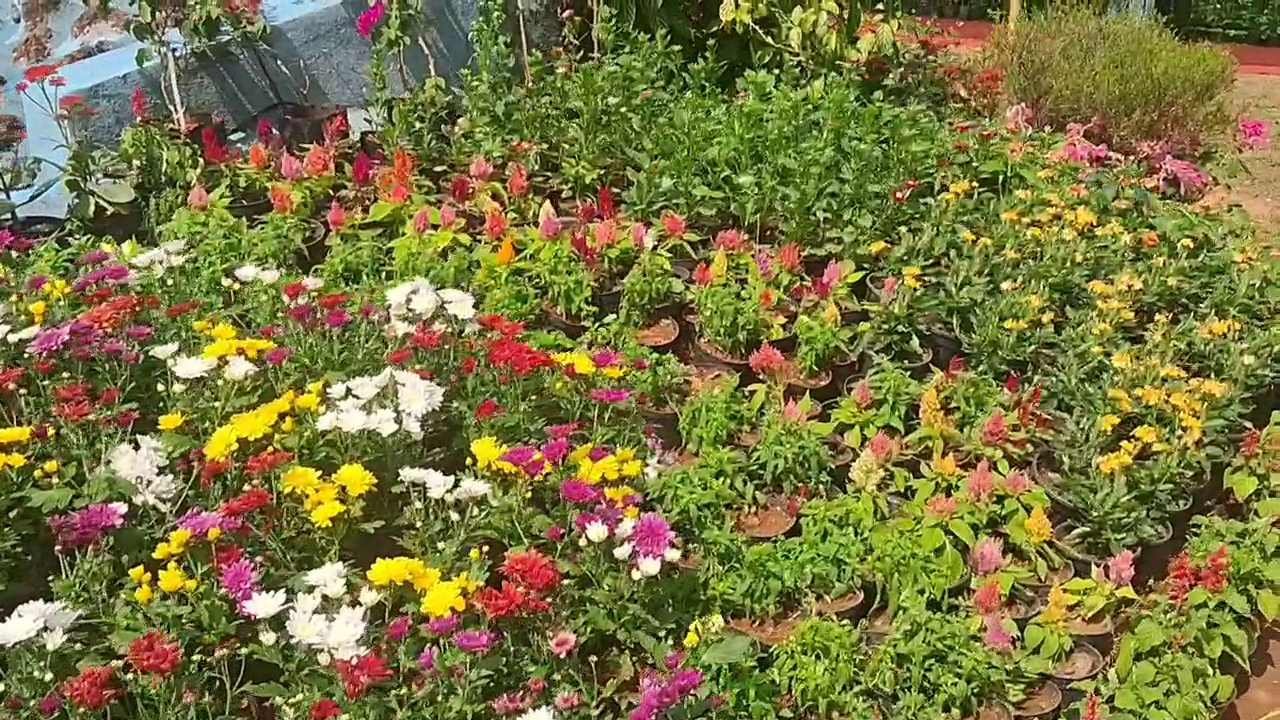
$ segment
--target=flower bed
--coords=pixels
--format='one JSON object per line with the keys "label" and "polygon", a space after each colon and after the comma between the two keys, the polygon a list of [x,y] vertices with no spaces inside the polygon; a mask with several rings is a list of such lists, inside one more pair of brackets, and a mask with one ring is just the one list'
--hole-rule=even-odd
{"label": "flower bed", "polygon": [[[1275,270],[1242,223],[1182,205],[1168,179],[1083,139],[954,118],[956,108],[917,103],[906,111],[852,72],[802,80],[777,73],[731,97],[683,78],[664,100],[669,108],[709,108],[687,137],[710,137],[714,123],[751,118],[767,142],[736,141],[743,156],[667,154],[671,129],[634,131],[645,162],[604,142],[593,150],[604,175],[583,174],[580,151],[557,137],[575,125],[528,92],[516,117],[556,117],[555,132],[521,144],[522,124],[477,111],[462,124],[502,152],[477,156],[466,132],[440,158],[393,142],[417,121],[401,118],[380,142],[350,137],[337,122],[299,156],[267,125],[242,149],[212,131],[188,140],[146,121],[130,128],[120,152],[157,191],[135,243],[84,232],[0,236],[7,293],[1,378],[5,618],[0,624],[6,710],[16,716],[389,717],[412,713],[457,717],[897,717],[1212,718],[1233,696],[1261,628],[1276,616],[1278,421],[1273,421],[1277,339]],[[567,108],[586,100],[572,76],[635,77],[655,68],[607,58],[563,69]],[[808,137],[798,156],[823,159],[809,176],[774,142],[857,109],[867,122]],[[721,171],[748,167],[752,150],[768,190],[738,198]],[[482,77],[467,102],[494,95]]]}

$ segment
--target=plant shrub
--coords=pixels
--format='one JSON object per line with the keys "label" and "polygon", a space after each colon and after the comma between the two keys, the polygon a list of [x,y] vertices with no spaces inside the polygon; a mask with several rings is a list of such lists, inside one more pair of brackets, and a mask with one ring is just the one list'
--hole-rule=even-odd
{"label": "plant shrub", "polygon": [[1185,44],[1157,21],[1126,14],[1104,16],[1074,4],[1028,17],[1014,29],[1001,29],[993,36],[986,59],[1004,72],[1004,87],[1009,104],[1024,103],[1035,113],[1035,122],[1061,129],[1068,124],[1099,121],[1093,130],[1115,150],[1133,151],[1144,141],[1166,141],[1174,154],[1197,154],[1230,131],[1231,116],[1227,95],[1234,81],[1235,62],[1227,53],[1204,44]]}

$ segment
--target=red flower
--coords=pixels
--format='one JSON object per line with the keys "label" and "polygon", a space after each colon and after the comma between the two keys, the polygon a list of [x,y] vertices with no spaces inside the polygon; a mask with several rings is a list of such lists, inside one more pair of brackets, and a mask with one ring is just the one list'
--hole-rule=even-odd
{"label": "red flower", "polygon": [[728,229],[718,233],[714,240],[713,246],[717,249],[724,249],[728,251],[738,251],[743,250],[746,246],[746,239],[742,232],[736,229]]}
{"label": "red flower", "polygon": [[56,75],[58,71],[58,66],[47,64],[29,66],[24,73],[24,82],[35,84],[41,83]]}
{"label": "red flower", "polygon": [[510,582],[504,581],[500,589],[491,587],[484,587],[474,595],[473,601],[482,611],[488,619],[492,620],[498,618],[512,616],[519,614],[525,606],[527,599],[526,595],[521,589]]}
{"label": "red flower", "polygon": [[664,212],[661,216],[660,220],[665,233],[672,238],[680,238],[687,232],[687,225],[685,221],[681,216],[668,212]]}
{"label": "red flower", "polygon": [[536,550],[527,550],[520,553],[507,552],[501,569],[503,574],[521,587],[539,593],[554,589],[559,583],[561,578],[555,561]]}
{"label": "red flower", "polygon": [[1206,561],[1206,565],[1200,574],[1200,586],[1212,593],[1219,593],[1225,588],[1230,564],[1227,547],[1223,544]]}
{"label": "red flower", "polygon": [[611,219],[615,217],[617,213],[611,192],[607,186],[603,186],[599,189],[598,196],[598,204],[600,215],[605,220]]}
{"label": "red flower", "polygon": [[1190,590],[1198,583],[1199,579],[1198,573],[1193,566],[1187,553],[1183,551],[1170,562],[1167,578],[1169,598],[1176,604],[1181,604]]}
{"label": "red flower", "polygon": [[1260,431],[1256,429],[1251,429],[1244,434],[1240,443],[1239,452],[1245,458],[1252,458],[1257,455],[1261,437]]}
{"label": "red flower", "polygon": [[695,283],[700,286],[704,286],[709,285],[712,280],[712,271],[706,262],[700,262],[693,272],[692,277]]}
{"label": "red flower", "polygon": [[387,666],[386,661],[375,653],[370,652],[347,661],[338,661],[334,663],[335,670],[344,683],[344,692],[347,698],[354,699],[363,696],[368,689],[374,685],[393,676],[393,672]]}
{"label": "red flower", "polygon": [[781,351],[766,342],[759,348],[751,353],[749,360],[749,367],[758,376],[769,376],[781,371],[787,366],[787,360]]}
{"label": "red flower", "polygon": [[487,237],[492,240],[497,240],[504,234],[508,226],[507,218],[503,212],[499,209],[493,209],[485,213],[484,231]]}
{"label": "red flower", "polygon": [[171,319],[175,319],[196,310],[200,308],[202,304],[200,300],[191,300],[175,304],[166,309],[166,316]]}
{"label": "red flower", "polygon": [[151,630],[142,636],[133,640],[128,649],[126,662],[136,672],[167,677],[181,664],[181,647],[177,641],[155,630]]}
{"label": "red flower", "polygon": [[292,460],[294,454],[284,451],[273,451],[269,450],[250,457],[245,464],[245,473],[252,476],[264,474]]}
{"label": "red flower", "polygon": [[486,420],[500,413],[504,410],[496,401],[491,398],[487,398],[479,404],[475,411],[475,416],[477,420]]}
{"label": "red flower", "polygon": [[528,193],[530,185],[529,178],[529,171],[521,164],[517,163],[513,163],[511,167],[511,174],[507,183],[507,188],[510,195],[514,197],[522,197]]}
{"label": "red flower", "polygon": [[81,670],[80,674],[64,681],[61,687],[61,691],[75,707],[87,710],[100,710],[122,693],[113,683],[114,670],[106,665],[99,667],[87,667]]}
{"label": "red flower", "polygon": [[459,175],[454,178],[450,186],[450,195],[453,200],[458,203],[465,203],[469,198],[473,191],[472,179],[464,175]]}
{"label": "red flower", "polygon": [[803,251],[799,244],[793,242],[782,246],[778,251],[776,259],[780,265],[790,272],[794,273],[798,272],[801,266],[801,262]]}
{"label": "red flower", "polygon": [[310,720],[329,720],[341,715],[343,711],[339,704],[334,700],[327,698],[322,698],[315,701],[311,706],[309,712],[309,716]]}
{"label": "red flower", "polygon": [[[219,509],[220,514],[236,517],[248,514],[269,505],[273,499],[270,492],[262,488],[253,487],[222,504]],[[290,453],[281,453],[291,457]]]}
{"label": "red flower", "polygon": [[980,615],[988,615],[999,610],[1003,601],[1003,594],[999,583],[995,580],[990,580],[976,590],[973,596],[973,604]]}

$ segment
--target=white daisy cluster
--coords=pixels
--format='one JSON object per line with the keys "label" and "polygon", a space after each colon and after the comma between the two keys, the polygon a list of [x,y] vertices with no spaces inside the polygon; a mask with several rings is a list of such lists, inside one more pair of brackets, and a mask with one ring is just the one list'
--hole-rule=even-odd
{"label": "white daisy cluster", "polygon": [[466,322],[472,320],[476,313],[474,296],[462,290],[447,288],[436,290],[426,279],[416,278],[386,290],[386,298],[391,330],[397,337],[412,333],[418,323],[428,320],[441,308],[449,315],[458,320]]}
{"label": "white daisy cluster", "polygon": [[279,270],[272,268],[264,268],[254,264],[246,264],[236,269],[233,274],[238,282],[248,284],[256,281],[266,285],[272,285],[279,281],[281,274]]}
{"label": "white daisy cluster", "polygon": [[0,647],[10,647],[39,636],[47,650],[52,651],[62,646],[66,640],[66,631],[81,613],[70,609],[64,601],[49,602],[42,600],[33,600],[18,606],[8,618],[0,623]]}
{"label": "white daisy cluster", "polygon": [[157,247],[147,249],[128,258],[127,262],[134,267],[142,269],[151,269],[157,277],[162,276],[166,269],[179,266],[185,262],[187,256],[183,254],[186,248],[186,240],[176,240],[161,244]]}
{"label": "white daisy cluster", "polygon": [[[412,372],[387,368],[377,375],[363,376],[331,385],[325,392],[332,402],[318,418],[317,427],[323,431],[336,430],[347,433],[373,431],[386,438],[401,429],[417,439],[422,437],[422,423],[427,414],[438,410],[443,405],[444,389],[436,383],[424,379]],[[393,400],[382,407],[374,401],[389,388],[393,389]]]}
{"label": "white daisy cluster", "polygon": [[[297,645],[317,651],[323,664],[332,660],[348,660],[368,651],[362,642],[368,626],[366,615],[367,608],[380,600],[375,591],[362,592],[357,605],[341,605],[331,615],[320,610],[325,600],[341,598],[347,591],[347,566],[340,562],[333,562],[304,573],[301,580],[308,590],[295,595],[291,602],[284,590],[257,592],[244,604],[245,613],[259,620],[267,620],[289,608],[284,628],[288,638]],[[278,637],[268,627],[259,632],[259,639],[266,645],[273,645]]]}
{"label": "white daisy cluster", "polygon": [[172,474],[161,472],[168,464],[163,445],[153,437],[139,434],[132,442],[122,442],[113,449],[108,457],[109,468],[115,475],[131,484],[134,490],[133,502],[160,508],[167,508],[169,500],[176,494],[178,487]]}
{"label": "white daisy cluster", "polygon": [[491,488],[490,483],[475,478],[465,477],[460,480],[454,476],[429,468],[406,467],[399,470],[399,480],[405,484],[422,486],[427,497],[434,500],[468,501],[487,496]]}

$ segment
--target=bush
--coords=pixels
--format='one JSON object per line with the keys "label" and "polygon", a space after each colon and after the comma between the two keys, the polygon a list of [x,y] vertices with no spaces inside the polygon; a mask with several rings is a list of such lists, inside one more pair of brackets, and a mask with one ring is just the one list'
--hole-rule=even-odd
{"label": "bush", "polygon": [[1227,95],[1234,81],[1234,60],[1226,53],[1208,46],[1183,43],[1157,21],[1126,14],[1103,16],[1075,4],[1027,17],[1014,30],[1002,29],[993,36],[986,58],[1004,71],[1008,103],[1024,103],[1036,113],[1036,122],[1062,129],[1069,123],[1086,124],[1099,119],[1098,136],[1119,151],[1132,151],[1145,141],[1167,141],[1175,155],[1198,154],[1230,133],[1231,117]]}

